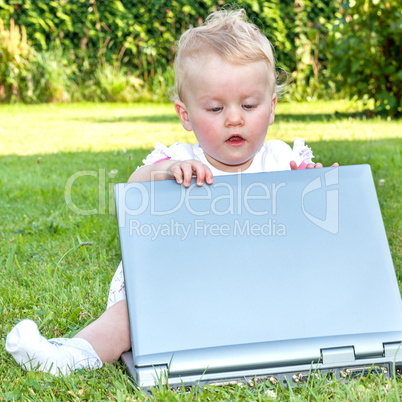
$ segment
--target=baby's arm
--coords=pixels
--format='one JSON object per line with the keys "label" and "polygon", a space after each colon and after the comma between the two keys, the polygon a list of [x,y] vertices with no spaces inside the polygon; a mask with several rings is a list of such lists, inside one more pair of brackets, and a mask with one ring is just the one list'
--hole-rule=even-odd
{"label": "baby's arm", "polygon": [[213,175],[209,167],[205,165],[201,162],[196,160],[187,160],[183,161],[171,160],[166,160],[150,165],[146,165],[136,170],[130,177],[128,181],[131,182],[152,181],[174,179],[178,184],[182,184],[186,187],[189,187],[193,176],[197,177],[197,185],[203,185],[204,181],[208,184],[212,184],[213,180]]}

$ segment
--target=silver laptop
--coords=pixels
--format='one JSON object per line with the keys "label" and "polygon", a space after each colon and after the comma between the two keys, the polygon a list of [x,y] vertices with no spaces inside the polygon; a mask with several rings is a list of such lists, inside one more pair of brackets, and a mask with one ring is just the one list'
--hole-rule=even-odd
{"label": "silver laptop", "polygon": [[373,373],[389,376],[402,369],[402,303],[370,168],[367,164],[341,167],[214,177],[214,184],[197,187],[194,183],[187,189],[172,180],[115,185],[115,194],[133,349],[122,357],[129,371],[139,386],[148,387],[162,381],[173,387],[189,384],[199,384],[264,381],[279,381],[292,385],[306,381],[312,373],[340,379]]}

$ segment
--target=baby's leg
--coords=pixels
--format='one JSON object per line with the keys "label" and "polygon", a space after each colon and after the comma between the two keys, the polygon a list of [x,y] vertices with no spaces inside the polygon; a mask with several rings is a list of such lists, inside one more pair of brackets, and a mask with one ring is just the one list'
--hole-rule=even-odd
{"label": "baby's leg", "polygon": [[29,320],[25,320],[16,325],[8,335],[6,341],[6,349],[25,370],[33,370],[49,372],[53,374],[68,374],[73,370],[84,368],[94,369],[102,366],[102,362],[113,363],[113,359],[118,359],[122,353],[130,348],[130,336],[126,300],[121,300],[111,307],[98,319],[80,332],[72,339],[61,338],[48,340],[41,336],[35,323]]}
{"label": "baby's leg", "polygon": [[95,321],[78,333],[75,337],[84,339],[90,343],[102,361],[102,362],[113,363],[113,361],[119,359],[122,353],[129,350],[131,346],[129,324],[126,300],[121,300],[108,309]]}

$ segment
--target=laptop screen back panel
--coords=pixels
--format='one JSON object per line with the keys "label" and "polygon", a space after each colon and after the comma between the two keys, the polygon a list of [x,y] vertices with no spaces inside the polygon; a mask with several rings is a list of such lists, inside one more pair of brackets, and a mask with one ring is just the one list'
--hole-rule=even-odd
{"label": "laptop screen back panel", "polygon": [[[214,185],[185,189],[172,181],[116,185],[119,226],[131,324],[134,361],[136,365],[163,364],[181,362],[190,356],[188,364],[200,367],[194,358],[194,351],[203,350],[211,368],[228,347],[250,355],[243,360],[247,366],[255,359],[261,365],[270,364],[269,359],[277,360],[277,353],[263,354],[261,348],[276,350],[294,350],[299,342],[306,359],[319,358],[324,338],[328,347],[341,347],[346,338],[361,355],[377,354],[383,348],[382,339],[399,339],[402,328],[402,312],[399,292],[369,166],[346,166],[348,167],[214,177]],[[224,359],[221,365],[233,364]]]}

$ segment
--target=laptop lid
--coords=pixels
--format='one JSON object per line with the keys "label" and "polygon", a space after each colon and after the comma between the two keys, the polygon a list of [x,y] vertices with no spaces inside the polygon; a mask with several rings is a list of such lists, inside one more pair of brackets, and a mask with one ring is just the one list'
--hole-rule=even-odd
{"label": "laptop lid", "polygon": [[213,185],[198,187],[193,183],[188,190],[172,181],[119,184],[115,187],[116,203],[131,329],[133,358],[136,367],[151,367],[155,365],[169,365],[171,374],[202,373],[207,369],[219,371],[320,361],[321,349],[352,346],[357,357],[377,356],[383,353],[384,343],[402,341],[402,304],[369,165],[235,175],[215,177]]}

